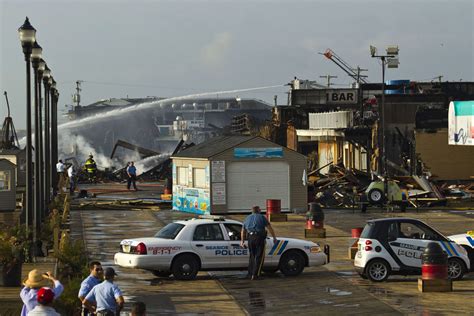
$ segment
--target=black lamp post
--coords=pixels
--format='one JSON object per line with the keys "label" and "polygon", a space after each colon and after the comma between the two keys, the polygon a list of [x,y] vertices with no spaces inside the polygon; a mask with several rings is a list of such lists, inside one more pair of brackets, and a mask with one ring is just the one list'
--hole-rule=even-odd
{"label": "black lamp post", "polygon": [[[52,77],[50,81],[51,91],[51,160],[55,165],[58,160],[58,146],[57,117],[57,104],[59,96],[59,92],[56,88],[56,82]],[[53,190],[57,190],[58,186],[58,177],[56,169],[52,167],[53,173],[52,171],[53,177]]]}
{"label": "black lamp post", "polygon": [[45,169],[46,165],[44,143],[45,133],[43,129],[43,116],[42,109],[43,105],[42,90],[42,80],[44,69],[45,71],[46,64],[44,60],[40,59],[39,63],[38,72],[38,79],[37,83],[39,92],[39,102],[40,106],[39,110],[40,118],[39,122],[40,136],[40,159],[42,163],[41,168],[41,184],[42,192],[41,190],[42,204],[42,209],[43,211],[42,216],[44,217],[47,204],[46,185],[46,174]]}
{"label": "black lamp post", "polygon": [[45,200],[48,204],[51,200],[51,194],[52,172],[53,164],[50,159],[51,155],[50,144],[50,94],[49,79],[51,75],[51,71],[46,64],[43,73],[43,78],[45,102],[45,142],[44,146],[45,150],[44,152],[45,160],[45,179],[46,177],[45,185],[45,189],[47,198]]}
{"label": "black lamp post", "polygon": [[32,171],[32,156],[31,125],[31,84],[30,57],[32,52],[32,48],[35,41],[36,30],[32,26],[29,21],[28,17],[26,17],[24,24],[18,29],[20,41],[22,46],[26,64],[26,130],[27,128],[26,137],[26,224],[27,228],[31,224],[33,216],[33,210]]}
{"label": "black lamp post", "polygon": [[42,195],[41,184],[42,180],[41,173],[41,168],[42,164],[40,144],[41,135],[40,124],[41,117],[40,112],[40,100],[41,96],[39,91],[38,76],[38,69],[42,54],[42,47],[35,41],[32,49],[31,58],[32,66],[34,71],[35,109],[35,161],[34,165],[35,169],[34,176],[34,201],[35,209],[34,213],[35,221],[35,230],[39,231],[41,226],[42,202]]}

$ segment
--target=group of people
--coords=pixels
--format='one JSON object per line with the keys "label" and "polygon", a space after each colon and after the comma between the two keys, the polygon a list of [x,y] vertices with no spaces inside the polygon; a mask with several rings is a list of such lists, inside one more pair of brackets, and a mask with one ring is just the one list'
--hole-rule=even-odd
{"label": "group of people", "polygon": [[[71,194],[73,194],[76,188],[77,184],[77,172],[76,167],[72,164],[66,164],[60,159],[56,165],[56,170],[59,176],[59,190],[66,186],[66,180],[69,179],[69,189]],[[137,174],[137,170],[135,166],[133,161],[127,163],[126,171],[127,177],[127,189],[130,190],[133,184],[133,188],[136,192],[138,190],[136,184]],[[89,157],[85,162],[84,169],[90,182],[95,182],[97,178],[96,174],[97,172],[97,166],[91,154]]]}
{"label": "group of people", "polygon": [[[95,315],[102,316],[115,316],[119,315],[124,306],[124,299],[121,291],[114,281],[116,274],[114,269],[110,267],[103,269],[101,263],[97,261],[89,263],[90,275],[83,280],[78,294],[78,298],[82,304],[81,316]],[[21,312],[21,316],[60,316],[52,305],[54,300],[58,298],[62,293],[64,289],[63,285],[49,272],[42,274],[36,269],[29,272],[28,277],[24,282],[24,287],[21,289],[20,296],[24,304]],[[131,316],[142,316],[146,315],[146,305],[142,302],[135,302],[132,307]],[[48,280],[53,287],[47,287]]]}

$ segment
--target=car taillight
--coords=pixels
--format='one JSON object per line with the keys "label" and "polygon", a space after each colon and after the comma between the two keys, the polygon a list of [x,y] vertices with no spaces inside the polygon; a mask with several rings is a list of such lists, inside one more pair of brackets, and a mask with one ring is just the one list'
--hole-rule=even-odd
{"label": "car taillight", "polygon": [[371,251],[373,248],[370,246],[365,246],[365,251]]}
{"label": "car taillight", "polygon": [[145,244],[143,243],[139,243],[136,247],[136,253],[139,254],[147,254],[147,250]]}
{"label": "car taillight", "polygon": [[370,240],[366,240],[365,243],[367,245],[371,245],[372,243],[372,241]]}

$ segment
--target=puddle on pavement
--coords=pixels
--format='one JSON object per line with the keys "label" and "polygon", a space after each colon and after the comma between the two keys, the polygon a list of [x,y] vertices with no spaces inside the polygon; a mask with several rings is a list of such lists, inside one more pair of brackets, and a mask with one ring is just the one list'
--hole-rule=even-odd
{"label": "puddle on pavement", "polygon": [[330,295],[343,296],[352,295],[352,292],[340,290],[335,288],[326,287],[326,292],[332,294]]}
{"label": "puddle on pavement", "polygon": [[336,272],[338,275],[345,276],[352,276],[357,275],[357,273],[353,271],[338,271]]}

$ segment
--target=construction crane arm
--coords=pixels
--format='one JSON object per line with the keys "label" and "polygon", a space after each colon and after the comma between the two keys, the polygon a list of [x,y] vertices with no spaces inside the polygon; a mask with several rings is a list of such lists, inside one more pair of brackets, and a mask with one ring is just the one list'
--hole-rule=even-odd
{"label": "construction crane arm", "polygon": [[358,82],[361,81],[365,83],[369,82],[364,78],[367,76],[360,75],[360,71],[363,70],[359,68],[357,73],[347,62],[346,62],[340,57],[332,50],[328,48],[324,53],[319,53],[319,54],[323,55],[328,59],[332,61],[345,72],[352,78]]}

